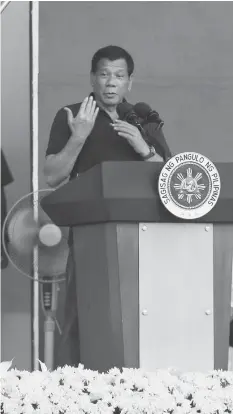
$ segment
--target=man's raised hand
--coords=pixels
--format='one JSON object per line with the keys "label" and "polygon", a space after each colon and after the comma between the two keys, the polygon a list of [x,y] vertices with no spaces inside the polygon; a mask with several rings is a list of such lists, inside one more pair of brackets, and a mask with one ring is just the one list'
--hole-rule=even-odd
{"label": "man's raised hand", "polygon": [[96,109],[96,102],[94,101],[92,96],[85,98],[81,105],[78,113],[76,117],[73,116],[72,112],[68,107],[63,108],[66,110],[68,118],[68,124],[70,128],[72,136],[76,138],[81,142],[85,142],[86,139],[91,132],[95,123],[99,110],[98,106]]}

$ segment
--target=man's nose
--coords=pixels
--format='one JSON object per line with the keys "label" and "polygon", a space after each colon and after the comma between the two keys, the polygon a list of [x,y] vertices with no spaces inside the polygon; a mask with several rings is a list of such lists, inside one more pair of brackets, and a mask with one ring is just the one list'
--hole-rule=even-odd
{"label": "man's nose", "polygon": [[115,86],[116,84],[116,77],[113,75],[109,75],[107,81],[107,85],[110,86]]}

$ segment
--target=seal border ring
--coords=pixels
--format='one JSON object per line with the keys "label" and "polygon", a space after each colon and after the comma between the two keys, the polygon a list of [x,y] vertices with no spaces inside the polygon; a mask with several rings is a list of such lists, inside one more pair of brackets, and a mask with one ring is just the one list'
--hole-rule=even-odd
{"label": "seal border ring", "polygon": [[[179,153],[175,155],[167,161],[160,172],[158,183],[158,191],[160,199],[165,208],[172,214],[178,218],[191,220],[196,219],[202,217],[208,213],[213,209],[217,202],[219,198],[221,189],[221,182],[219,173],[215,165],[212,161],[202,154],[191,151],[184,151],[186,152]],[[169,186],[172,176],[179,166],[182,166],[186,164],[195,164],[201,167],[205,171],[211,185],[208,192],[208,196],[206,196],[202,204],[197,207],[189,208],[182,207],[174,202],[173,197],[170,193],[170,189]],[[191,160],[177,161],[177,157],[184,156],[191,156],[197,157],[196,161],[192,159]],[[216,179],[219,187],[217,197],[214,193],[215,190],[214,185],[215,183],[214,178]],[[206,165],[209,163],[212,169],[209,172],[208,167],[204,167],[204,161]],[[203,159],[204,160],[198,163],[198,158]],[[166,192],[166,197],[163,197],[165,190]],[[212,198],[212,204],[208,203]],[[215,177],[211,176],[215,173]],[[164,180],[166,185],[164,188]],[[164,178],[164,173],[166,174]]]}

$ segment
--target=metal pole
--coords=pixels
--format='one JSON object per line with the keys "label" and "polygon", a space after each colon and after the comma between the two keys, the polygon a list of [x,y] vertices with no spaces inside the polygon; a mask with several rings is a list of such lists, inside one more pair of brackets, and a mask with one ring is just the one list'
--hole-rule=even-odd
{"label": "metal pole", "polygon": [[[34,219],[38,221],[38,83],[39,61],[39,1],[33,1],[31,5],[31,30],[32,52],[32,183],[33,199]],[[39,259],[38,254],[38,247],[36,246],[33,250],[33,326],[32,330],[33,338],[33,370],[39,370],[39,284],[38,263]]]}
{"label": "metal pole", "polygon": [[55,326],[55,322],[52,316],[47,316],[44,322],[44,362],[46,366],[49,370],[53,370],[54,368],[54,342]]}

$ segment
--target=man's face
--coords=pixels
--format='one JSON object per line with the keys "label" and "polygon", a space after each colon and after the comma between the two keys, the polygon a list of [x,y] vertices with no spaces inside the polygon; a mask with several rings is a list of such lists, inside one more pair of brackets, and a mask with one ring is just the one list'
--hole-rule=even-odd
{"label": "man's face", "polygon": [[109,61],[108,59],[101,59],[98,64],[96,73],[91,73],[91,82],[93,87],[93,91],[97,100],[101,102],[104,106],[113,107],[120,103],[125,96],[128,91],[131,88],[132,80],[130,76],[129,78],[127,64],[125,60],[121,59],[113,61]]}

